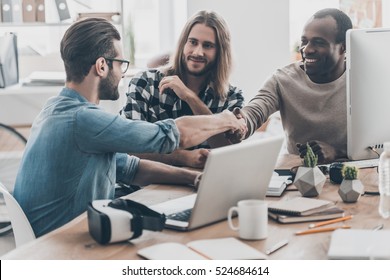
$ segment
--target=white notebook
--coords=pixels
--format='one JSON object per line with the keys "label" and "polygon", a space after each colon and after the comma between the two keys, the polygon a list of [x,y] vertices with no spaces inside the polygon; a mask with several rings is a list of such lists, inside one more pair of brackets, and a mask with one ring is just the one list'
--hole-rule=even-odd
{"label": "white notebook", "polygon": [[266,194],[266,196],[277,196],[277,197],[281,196],[285,189],[286,189],[287,185],[292,183],[290,179],[290,176],[283,176],[273,175],[269,184]]}
{"label": "white notebook", "polygon": [[146,248],[140,249],[137,253],[144,258],[154,260],[187,260],[204,259],[227,260],[263,259],[267,259],[266,255],[252,247],[237,239],[232,237],[227,238],[207,239],[191,241],[185,245],[183,244],[173,242],[157,244]]}
{"label": "white notebook", "polygon": [[313,198],[301,197],[296,197],[288,200],[284,200],[269,204],[268,210],[275,213],[290,215],[303,216],[310,215],[317,212],[321,211],[334,205],[331,201],[317,199]]}

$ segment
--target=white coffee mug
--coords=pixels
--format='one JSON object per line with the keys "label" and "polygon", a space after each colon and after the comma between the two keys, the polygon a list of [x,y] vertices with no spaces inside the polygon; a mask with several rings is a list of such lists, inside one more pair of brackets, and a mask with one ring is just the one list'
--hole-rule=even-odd
{"label": "white coffee mug", "polygon": [[[238,202],[237,206],[231,207],[228,212],[228,223],[230,228],[236,231],[239,231],[239,237],[243,239],[256,240],[263,239],[267,238],[268,232],[268,206],[266,201],[260,200],[251,199],[249,200],[243,200]],[[232,220],[233,214],[236,212],[238,215],[238,226],[234,225]]]}

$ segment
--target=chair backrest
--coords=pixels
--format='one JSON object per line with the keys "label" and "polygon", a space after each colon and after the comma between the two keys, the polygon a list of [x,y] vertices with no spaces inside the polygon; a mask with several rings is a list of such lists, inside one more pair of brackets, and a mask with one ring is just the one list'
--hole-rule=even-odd
{"label": "chair backrest", "polygon": [[13,230],[16,246],[17,247],[35,239],[37,239],[30,224],[23,210],[15,199],[8,191],[0,181],[0,193],[3,194],[7,209],[9,215]]}

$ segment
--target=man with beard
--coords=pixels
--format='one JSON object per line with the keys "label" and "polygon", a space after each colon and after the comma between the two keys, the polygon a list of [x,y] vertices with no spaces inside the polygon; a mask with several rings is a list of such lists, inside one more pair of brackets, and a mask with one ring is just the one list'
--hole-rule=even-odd
{"label": "man with beard", "polygon": [[346,31],[352,28],[351,20],[346,14],[337,9],[323,9],[314,14],[305,25],[301,38],[301,44],[300,49],[303,61],[296,62],[276,71],[272,77],[267,80],[257,95],[241,110],[234,110],[238,117],[244,117],[247,123],[248,131],[246,135],[236,135],[230,139],[233,143],[249,136],[266,121],[269,116],[276,111],[280,111],[283,126],[286,136],[288,153],[299,154],[302,158],[306,153],[306,143],[308,143],[319,158],[319,162],[329,162],[346,157],[347,148],[346,77],[345,69]]}
{"label": "man with beard", "polygon": [[[209,115],[221,112],[226,109],[232,110],[243,106],[243,98],[241,90],[229,84],[229,78],[232,66],[232,61],[230,41],[230,34],[226,23],[216,12],[200,11],[188,20],[179,39],[176,51],[168,65],[158,69],[151,69],[137,74],[129,83],[127,104],[120,113],[128,118],[154,122],[170,118],[176,118],[186,115]],[[164,154],[137,154],[142,158],[151,159],[173,165],[203,168],[208,154],[208,148],[214,148],[230,144],[222,133],[208,139],[205,143],[190,150],[180,150],[168,155]]]}
{"label": "man with beard", "polygon": [[229,130],[246,129],[244,121],[238,119],[228,110],[214,116],[190,116],[151,123],[129,120],[105,112],[97,106],[100,100],[115,100],[119,98],[118,85],[127,69],[129,62],[123,59],[123,52],[119,33],[112,24],[103,19],[89,18],[75,23],[67,30],[61,42],[61,56],[64,62],[66,74],[66,85],[59,95],[50,99],[34,121],[15,184],[14,195],[26,214],[37,237],[55,229],[86,211],[89,202],[98,199],[110,199],[114,197],[115,182],[128,184],[143,185],[154,183],[170,183],[193,184],[199,173],[129,156],[128,153],[147,152],[168,153],[178,148],[185,148],[201,143],[213,135]]}

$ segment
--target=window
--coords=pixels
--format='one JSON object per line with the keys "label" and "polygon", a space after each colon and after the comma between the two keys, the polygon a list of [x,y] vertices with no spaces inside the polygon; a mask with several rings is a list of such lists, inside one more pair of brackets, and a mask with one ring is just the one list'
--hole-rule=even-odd
{"label": "window", "polygon": [[130,58],[131,62],[134,62],[137,67],[144,67],[149,59],[159,54],[173,51],[182,28],[187,20],[187,10],[186,1],[180,0],[126,0],[124,3],[123,12],[124,36],[125,56]]}
{"label": "window", "polygon": [[300,59],[300,55],[296,51],[300,43],[300,39],[303,27],[309,18],[317,11],[324,8],[340,8],[350,16],[355,28],[376,27],[390,27],[390,0],[290,0],[290,49],[292,53],[292,60]]}

